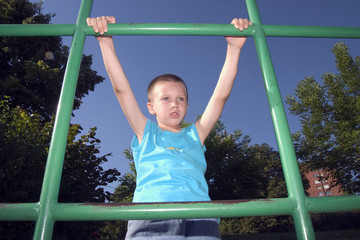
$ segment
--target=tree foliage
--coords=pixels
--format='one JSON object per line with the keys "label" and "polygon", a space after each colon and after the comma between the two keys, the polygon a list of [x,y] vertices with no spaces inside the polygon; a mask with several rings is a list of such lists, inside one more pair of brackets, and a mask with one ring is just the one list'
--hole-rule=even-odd
{"label": "tree foliage", "polygon": [[[0,180],[2,183],[0,190],[0,201],[13,203],[16,202],[37,202],[39,199],[50,139],[53,125],[53,121],[43,124],[38,114],[31,114],[19,107],[14,108],[7,102],[3,100],[0,104]],[[77,135],[81,133],[82,128],[78,125],[72,125],[69,132],[68,145],[66,152],[59,198],[59,202],[103,202],[110,199],[110,193],[103,189],[106,185],[117,180],[120,174],[116,169],[110,169],[106,170],[102,169],[101,164],[106,163],[108,154],[103,156],[99,156],[99,146],[100,140],[96,138],[95,133],[96,128],[90,129],[88,133],[78,138]],[[53,238],[57,240],[59,236],[68,237],[64,239],[72,239],[71,232],[81,231],[78,239],[88,239],[91,233],[96,227],[92,224],[56,223],[57,227]],[[0,225],[0,234],[6,230],[6,235],[13,236],[7,239],[18,239],[31,238],[33,231],[30,223],[22,223],[20,228],[18,224],[2,222]]]}
{"label": "tree foliage", "polygon": [[[19,106],[23,109],[33,113],[38,113],[43,120],[49,121],[51,117],[56,111],[66,65],[69,49],[67,46],[63,45],[61,37],[0,37],[0,99],[4,99],[4,96],[10,96],[10,101],[15,106]],[[49,24],[52,16],[54,15],[42,13],[41,3],[32,3],[27,0],[0,0],[0,24]],[[79,109],[81,102],[81,98],[94,90],[95,85],[105,80],[91,69],[92,59],[91,55],[83,55],[74,104],[74,109]]]}
{"label": "tree foliage", "polygon": [[336,44],[332,50],[334,54],[336,67],[338,73],[326,73],[321,76],[321,82],[317,81],[314,76],[307,77],[298,84],[293,95],[287,97],[287,102],[290,106],[290,112],[299,117],[301,125],[301,131],[294,135],[294,141],[297,154],[301,161],[311,170],[324,169],[329,171],[330,175],[336,179],[336,184],[340,185],[345,192],[352,193],[360,192],[360,67],[360,57],[352,58],[346,45],[340,42]]}
{"label": "tree foliage", "polygon": [[124,152],[126,158],[129,162],[130,170],[130,172],[123,174],[120,178],[120,182],[119,186],[115,189],[114,195],[112,196],[112,200],[116,202],[125,202],[129,203],[132,202],[133,196],[136,186],[136,176],[137,176],[134,162],[133,161],[133,157],[132,153],[130,149],[125,149]]}
{"label": "tree foliage", "polygon": [[[53,121],[48,122],[43,125],[38,114],[31,114],[19,107],[12,108],[10,104],[3,100],[0,104],[0,181],[3,183],[0,188],[0,198],[1,202],[35,202],[39,200],[42,182],[53,125]],[[96,138],[95,133],[96,128],[92,128],[87,134],[76,139],[77,135],[80,134],[82,129],[80,125],[72,125],[69,132],[68,141],[65,157],[63,175],[60,192],[59,202],[103,202],[110,199],[110,193],[105,191],[101,186],[105,186],[109,183],[116,181],[120,174],[117,170],[113,169],[104,170],[100,164],[107,162],[107,154],[103,156],[98,156],[100,140]]]}
{"label": "tree foliage", "polygon": [[[207,149],[205,153],[208,165],[207,171],[205,176],[208,182],[210,195],[211,199],[216,200],[251,199],[286,196],[285,184],[282,172],[279,154],[266,144],[250,146],[251,138],[246,135],[244,137],[239,129],[228,135],[224,125],[219,121],[214,128],[206,140],[205,145]],[[275,196],[268,196],[272,188],[268,189],[271,183],[275,189],[278,187],[282,190],[272,194]]]}
{"label": "tree foliage", "polygon": [[[0,37],[0,182],[0,201],[10,203],[39,201],[41,187],[54,121],[54,115],[56,110],[64,73],[68,56],[68,47],[63,45],[61,37]],[[96,128],[92,128],[84,135],[80,136],[83,129],[79,124],[70,125],[59,197],[59,202],[103,202],[110,199],[110,193],[103,189],[106,185],[117,180],[120,174],[116,169],[103,170],[102,165],[110,154],[100,155],[99,140],[96,136]],[[54,15],[42,13],[41,3],[32,3],[28,0],[0,0],[0,24],[48,24]],[[94,89],[95,85],[105,80],[91,69],[92,61],[92,56],[83,55],[74,104],[74,109],[78,109],[84,96]],[[91,239],[93,231],[99,228],[99,224],[92,222],[82,223],[56,222],[53,239],[83,239]],[[29,222],[0,222],[0,235],[5,236],[9,239],[32,239],[34,224]]]}
{"label": "tree foliage", "polygon": [[[278,152],[273,149],[267,144],[256,145],[250,145],[251,137],[242,134],[240,130],[236,130],[232,133],[228,134],[222,122],[219,120],[205,142],[207,150],[205,153],[208,165],[206,176],[208,183],[210,196],[212,200],[228,200],[245,199],[276,198],[287,197],[286,186]],[[290,217],[249,217],[245,218],[225,218],[221,220],[220,229],[221,233],[225,235],[266,232],[273,231],[287,231],[291,226],[291,221]]]}
{"label": "tree foliage", "polygon": [[0,183],[1,181],[0,194],[1,202],[34,202],[38,201],[40,194],[41,183],[43,176],[45,165],[46,156],[52,129],[52,122],[42,125],[38,115],[30,115],[19,107],[11,108],[7,101],[0,101]]}
{"label": "tree foliage", "polygon": [[[136,186],[136,173],[132,152],[128,149],[124,149],[124,153],[129,162],[130,172],[126,173],[121,176],[119,180],[120,184],[115,190],[114,194],[113,194],[111,199],[113,202],[130,203],[132,202],[133,196]],[[121,239],[125,237],[127,229],[127,221],[115,221],[111,222],[105,222],[104,226],[100,230],[100,234],[103,239]]]}

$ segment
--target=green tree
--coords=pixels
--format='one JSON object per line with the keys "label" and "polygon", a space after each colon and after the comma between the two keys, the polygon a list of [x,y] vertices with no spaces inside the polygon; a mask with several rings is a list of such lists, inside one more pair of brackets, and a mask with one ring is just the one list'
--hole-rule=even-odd
{"label": "green tree", "polygon": [[[0,181],[2,183],[0,190],[0,202],[37,202],[39,199],[49,143],[51,137],[53,121],[47,122],[44,126],[38,114],[32,114],[18,107],[14,108],[5,100],[1,100],[0,105]],[[64,164],[64,168],[59,197],[59,202],[103,202],[110,199],[110,193],[104,190],[105,186],[110,183],[116,181],[120,174],[116,169],[111,169],[105,170],[101,168],[101,164],[106,163],[108,154],[103,156],[99,156],[99,146],[100,140],[95,137],[95,128],[91,129],[87,134],[77,138],[77,135],[81,133],[81,127],[78,125],[72,125],[69,132],[68,145],[66,152]],[[90,224],[57,223],[54,239],[58,239],[60,235],[66,239],[73,239],[71,233],[78,231],[82,234],[77,233],[78,239],[88,239],[91,231],[95,229],[98,225]],[[28,238],[33,235],[31,223],[22,223],[20,228],[16,223],[6,223],[2,222],[0,225],[0,233],[4,232],[7,228],[6,235],[13,236],[7,239],[19,239]]]}
{"label": "green tree", "polygon": [[[0,202],[37,202],[39,198],[49,144],[52,133],[54,115],[56,110],[67,60],[68,56],[68,47],[63,45],[61,37],[0,37],[0,167]],[[70,126],[59,198],[59,202],[103,202],[110,199],[110,193],[103,189],[106,185],[117,180],[120,174],[116,169],[105,170],[100,166],[107,161],[108,154],[100,156],[99,147],[100,140],[96,136],[96,128],[91,128],[87,134],[80,136],[82,129],[80,125],[75,124]],[[32,3],[28,0],[0,0],[0,24],[48,24],[54,15],[42,13],[41,3]],[[78,109],[84,96],[94,89],[95,85],[105,80],[91,69],[92,61],[92,56],[83,55],[76,93],[74,101],[74,109]],[[70,223],[56,222],[53,239],[73,239],[75,235],[77,239],[90,239],[92,231],[100,227],[98,223]],[[0,222],[0,235],[5,236],[9,239],[31,239],[33,232],[33,223]]]}
{"label": "green tree", "polygon": [[246,151],[248,148],[251,140],[249,136],[243,136],[240,130],[235,131],[231,134],[227,134],[224,124],[222,122],[218,121],[206,140],[205,145],[207,149],[205,155],[208,166],[205,176],[207,180],[209,188],[209,193],[212,200],[229,200],[236,199],[257,198],[262,195],[259,191],[259,175],[262,173],[256,169],[256,163],[246,155]]}
{"label": "green tree", "polygon": [[[51,117],[56,111],[69,50],[67,46],[63,45],[61,37],[0,37],[0,100],[6,96],[10,96],[10,101],[15,106],[19,106],[23,109],[33,113],[38,113],[43,120],[49,121]],[[27,0],[0,0],[0,24],[49,24],[54,15],[42,13],[41,3],[32,3]],[[91,69],[92,59],[92,55],[83,55],[74,104],[74,109],[79,109],[81,102],[81,98],[94,90],[95,85],[105,80]]]}
{"label": "green tree", "polygon": [[[125,148],[124,153],[127,159],[129,160],[130,172],[126,173],[121,176],[119,180],[120,184],[115,190],[114,194],[113,194],[111,199],[113,202],[126,203],[131,203],[133,198],[133,194],[135,190],[136,186],[136,173],[135,166],[133,160],[133,156],[130,150]],[[105,222],[104,226],[100,230],[100,234],[103,239],[115,239],[124,238],[126,234],[127,228],[127,221],[114,221],[112,222]]]}
{"label": "green tree", "polygon": [[290,112],[299,117],[301,125],[301,130],[293,135],[296,151],[299,158],[309,170],[324,169],[329,171],[330,175],[337,180],[334,185],[340,185],[345,192],[352,193],[356,193],[360,191],[360,81],[360,57],[352,58],[346,45],[340,42],[336,44],[332,50],[334,54],[336,67],[338,73],[326,73],[321,76],[322,82],[316,81],[314,76],[307,77],[298,84],[293,95],[288,96],[286,101],[290,106]]}
{"label": "green tree", "polygon": [[208,182],[210,195],[213,200],[250,199],[274,197],[286,197],[287,195],[285,183],[280,160],[278,152],[273,149],[267,144],[257,145],[250,145],[251,139],[248,135],[243,136],[239,129],[230,134],[227,133],[225,127],[220,120],[216,125],[205,142],[206,150],[205,155],[207,160],[208,166],[206,174],[206,178]]}
{"label": "green tree", "polygon": [[[80,134],[82,129],[80,125],[72,125],[69,133],[62,178],[59,196],[59,202],[71,203],[74,202],[101,202],[110,201],[112,194],[104,189],[108,184],[117,181],[120,175],[119,171],[115,169],[110,169],[104,170],[101,165],[107,162],[107,158],[110,154],[99,156],[99,147],[100,141],[96,136],[96,128],[91,128],[88,133],[77,138],[77,135]],[[91,239],[93,233],[103,226],[103,222],[56,222],[55,225],[53,239],[74,239],[74,235],[78,239]]]}
{"label": "green tree", "polygon": [[[224,125],[219,121],[210,134],[205,143],[207,150],[205,154],[208,164],[206,175],[208,181],[210,196],[214,200],[250,199],[269,198],[278,198],[287,197],[286,186],[280,160],[279,153],[266,144],[256,145],[250,145],[251,139],[249,136],[243,136],[239,129],[230,134],[227,133]],[[292,220],[288,217],[275,216],[277,217],[257,217],[235,218],[226,218],[221,220],[220,230],[223,235],[279,231],[288,231],[291,227]]]}
{"label": "green tree", "polygon": [[0,182],[2,183],[0,187],[0,196],[1,202],[34,202],[38,201],[40,194],[41,183],[44,171],[46,158],[52,127],[52,122],[42,125],[38,115],[30,115],[19,107],[13,108],[9,106],[8,101],[4,100],[0,102]]}

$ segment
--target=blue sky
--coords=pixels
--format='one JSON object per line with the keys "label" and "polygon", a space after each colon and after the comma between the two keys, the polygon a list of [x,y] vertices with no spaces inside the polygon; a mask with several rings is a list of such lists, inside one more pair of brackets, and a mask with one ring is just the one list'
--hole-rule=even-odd
{"label": "blue sky", "polygon": [[[185,121],[192,122],[204,110],[213,90],[224,61],[226,50],[226,42],[223,37],[185,36],[115,36],[114,40],[119,58],[131,83],[139,104],[146,115],[150,117],[146,108],[146,88],[149,81],[159,74],[172,73],[179,75],[187,82],[190,96],[190,107]],[[181,1],[161,0],[94,0],[91,16],[113,15],[121,23],[229,23],[235,17],[248,17],[244,0],[185,0]],[[106,78],[104,82],[98,85],[94,91],[84,98],[80,110],[75,111],[75,117],[70,121],[81,124],[84,128],[83,135],[92,127],[97,126],[97,136],[101,141],[101,154],[113,153],[105,167],[116,168],[123,173],[128,171],[128,161],[124,158],[123,150],[129,148],[133,133],[113,93],[111,85],[102,62],[101,53],[96,39],[90,35],[86,40],[84,54],[93,54],[93,69]],[[252,138],[252,144],[267,143],[277,150],[277,145],[253,39],[249,37],[241,54],[238,75],[231,95],[226,105],[221,118],[229,132],[238,129]],[[326,72],[335,72],[334,60],[331,50],[336,42],[342,41],[347,44],[353,57],[360,55],[360,39],[317,39],[295,38],[268,38],[268,43],[282,97],[293,94],[297,83],[307,76],[313,75],[321,82],[320,76]],[[360,27],[360,1],[352,0],[308,0],[296,1],[274,0],[258,0],[262,23],[269,25],[347,26],[352,27]],[[57,13],[51,23],[60,24],[75,23],[80,5],[80,0],[44,0],[43,13]],[[291,133],[299,130],[300,126],[297,117],[287,114]],[[72,37],[64,37],[64,43],[70,45]],[[286,112],[289,107],[285,105]]]}

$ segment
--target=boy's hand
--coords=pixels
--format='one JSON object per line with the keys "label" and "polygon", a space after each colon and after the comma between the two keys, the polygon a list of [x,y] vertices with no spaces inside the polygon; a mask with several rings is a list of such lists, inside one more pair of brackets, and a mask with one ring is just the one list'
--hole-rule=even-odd
{"label": "boy's hand", "polygon": [[[245,42],[247,37],[242,37],[229,36],[225,37],[229,45],[238,48],[242,48]],[[241,31],[242,31],[252,25],[253,23],[247,19],[238,18],[240,19],[234,18],[231,23],[233,25],[238,29]]]}
{"label": "boy's hand", "polygon": [[[100,35],[102,35],[106,32],[108,31],[108,23],[114,23],[116,22],[115,17],[111,16],[101,16],[103,17],[89,18],[86,19],[87,23],[88,26],[93,27],[95,33],[100,33]],[[99,39],[105,37],[103,36],[97,36],[98,40],[101,40]],[[109,37],[111,37],[110,35]]]}

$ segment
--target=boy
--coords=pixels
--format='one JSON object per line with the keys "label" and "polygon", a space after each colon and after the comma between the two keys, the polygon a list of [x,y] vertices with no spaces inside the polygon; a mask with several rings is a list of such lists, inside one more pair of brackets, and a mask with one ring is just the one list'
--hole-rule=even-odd
{"label": "boy", "polygon": [[[156,116],[157,124],[146,118],[141,111],[115,52],[112,36],[102,36],[107,30],[108,23],[115,23],[115,17],[104,16],[96,18],[87,18],[87,26],[92,26],[95,32],[101,34],[97,37],[102,53],[105,67],[112,83],[114,91],[123,111],[135,134],[131,147],[132,147],[137,174],[137,185],[134,194],[133,202],[175,202],[198,201],[210,201],[207,184],[204,175],[206,168],[204,141],[218,120],[232,88],[236,76],[241,49],[246,41],[246,37],[225,37],[228,44],[226,59],[213,94],[204,112],[197,122],[185,128],[181,128],[181,124],[186,115],[188,106],[188,99],[187,88],[183,80],[177,76],[170,74],[161,75],[150,82],[148,89],[148,101],[147,106],[150,113]],[[217,219],[179,219],[178,220],[142,221],[129,221],[126,239],[220,239]],[[231,23],[241,31],[252,24],[248,19],[234,19]]]}

